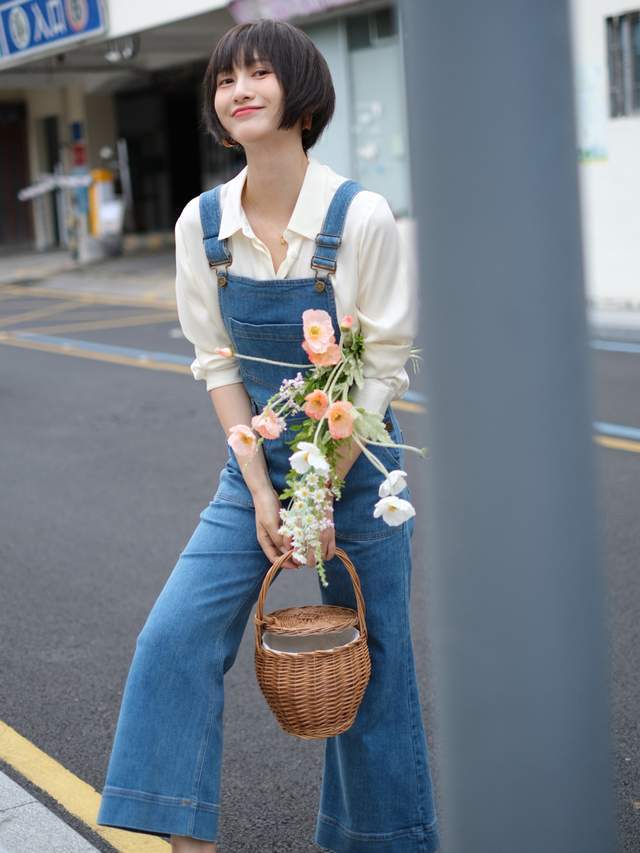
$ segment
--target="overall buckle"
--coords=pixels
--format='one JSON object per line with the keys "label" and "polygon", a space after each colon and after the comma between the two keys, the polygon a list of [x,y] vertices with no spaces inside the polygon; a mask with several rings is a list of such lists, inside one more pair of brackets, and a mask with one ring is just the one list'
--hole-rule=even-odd
{"label": "overall buckle", "polygon": [[[228,281],[227,275],[228,273],[228,268],[231,264],[233,259],[231,253],[228,254],[228,259],[219,262],[209,261],[209,268],[215,268],[219,288],[227,285]],[[225,266],[224,270],[216,269],[220,266]]]}

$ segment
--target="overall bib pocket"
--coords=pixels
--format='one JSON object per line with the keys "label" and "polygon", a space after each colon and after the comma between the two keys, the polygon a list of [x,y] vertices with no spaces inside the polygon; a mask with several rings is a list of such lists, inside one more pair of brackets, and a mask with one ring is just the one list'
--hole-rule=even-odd
{"label": "overall bib pocket", "polygon": [[[255,357],[295,363],[312,367],[302,346],[304,331],[302,323],[271,323],[257,324],[241,321],[229,316],[228,320],[230,333],[235,349],[241,354],[246,354]],[[283,380],[294,378],[299,371],[304,375],[304,367],[292,368],[282,365],[239,359],[242,376],[258,385],[269,389],[269,394],[274,393],[280,386]]]}

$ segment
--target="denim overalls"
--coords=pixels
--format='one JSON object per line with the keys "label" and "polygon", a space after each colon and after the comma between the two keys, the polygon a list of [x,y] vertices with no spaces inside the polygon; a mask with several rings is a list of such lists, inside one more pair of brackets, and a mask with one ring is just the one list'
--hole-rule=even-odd
{"label": "denim overalls", "polygon": [[[269,564],[257,540],[253,502],[233,452],[228,446],[228,461],[220,473],[217,489],[152,608],[139,635],[126,683],[98,816],[98,824],[139,830],[166,837],[172,833],[215,842],[218,835],[223,728],[223,677],[233,663]],[[416,683],[410,626],[411,542],[414,519],[394,528],[372,514],[382,476],[361,453],[348,473],[341,500],[334,503],[335,542],[348,553],[358,572],[365,601],[372,673],[356,718],[350,730],[325,740],[325,757],[314,842],[337,853],[432,853],[440,845],[427,748]],[[361,186],[348,179],[338,188],[329,206],[312,260],[313,278],[257,280],[232,274],[226,242],[217,240],[220,221],[219,186],[200,195],[200,211],[206,251],[224,322],[236,352],[304,364],[302,312],[309,307],[329,312],[338,341],[339,331],[332,281],[348,205]],[[239,359],[241,374],[255,414],[295,369]],[[350,578],[338,557],[325,563],[329,587],[319,585],[323,603],[357,607]],[[287,429],[280,438],[262,443],[271,480],[278,493],[284,489],[293,430]],[[404,450],[369,445],[389,470],[403,468]],[[394,441],[404,440],[391,406],[384,415]],[[408,488],[399,496],[411,499]]]}

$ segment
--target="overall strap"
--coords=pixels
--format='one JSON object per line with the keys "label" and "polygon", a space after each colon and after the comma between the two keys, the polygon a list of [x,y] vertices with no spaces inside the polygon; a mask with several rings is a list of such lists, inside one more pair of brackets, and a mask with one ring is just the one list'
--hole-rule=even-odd
{"label": "overall strap", "polygon": [[216,269],[219,285],[224,286],[227,282],[227,268],[232,262],[232,256],[227,247],[227,240],[218,240],[221,217],[220,202],[220,184],[213,188],[200,194],[199,199],[199,207],[205,253],[210,267],[217,267],[224,264],[225,270]]}
{"label": "overall strap", "polygon": [[321,232],[315,237],[316,247],[315,252],[311,261],[311,267],[316,270],[315,278],[324,281],[327,281],[317,274],[319,270],[335,273],[337,266],[337,251],[342,241],[342,235],[348,207],[354,196],[363,188],[356,180],[346,179],[338,188],[334,194],[324,219]]}

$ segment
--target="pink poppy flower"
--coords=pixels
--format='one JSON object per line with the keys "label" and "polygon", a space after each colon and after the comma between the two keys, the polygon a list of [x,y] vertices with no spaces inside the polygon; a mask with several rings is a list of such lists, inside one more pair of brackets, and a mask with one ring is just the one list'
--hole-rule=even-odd
{"label": "pink poppy flower", "polygon": [[327,349],[319,352],[316,352],[311,349],[306,340],[302,342],[302,346],[312,363],[318,366],[323,366],[334,365],[338,363],[342,356],[340,348],[335,342],[329,343]]}
{"label": "pink poppy flower", "polygon": [[230,428],[227,442],[239,457],[251,456],[256,452],[257,446],[257,441],[255,433],[249,427],[244,424],[237,424]]}
{"label": "pink poppy flower", "polygon": [[302,314],[303,321],[304,337],[307,344],[310,350],[317,353],[324,352],[330,343],[335,341],[332,323],[330,315],[325,310],[307,309]]}
{"label": "pink poppy flower", "polygon": [[336,401],[328,408],[327,417],[330,433],[333,439],[341,439],[351,436],[353,429],[353,422],[357,415],[357,411],[353,405],[347,401]]}
{"label": "pink poppy flower", "polygon": [[261,413],[252,417],[251,425],[254,430],[266,439],[275,439],[279,437],[282,431],[283,427],[282,419],[275,414],[271,409],[264,409]]}
{"label": "pink poppy flower", "polygon": [[304,411],[307,416],[319,421],[322,419],[329,405],[329,399],[325,392],[320,389],[316,389],[305,396],[306,403],[304,407]]}
{"label": "pink poppy flower", "polygon": [[352,315],[346,314],[340,322],[340,327],[345,330],[351,329],[353,325],[354,320]]}

